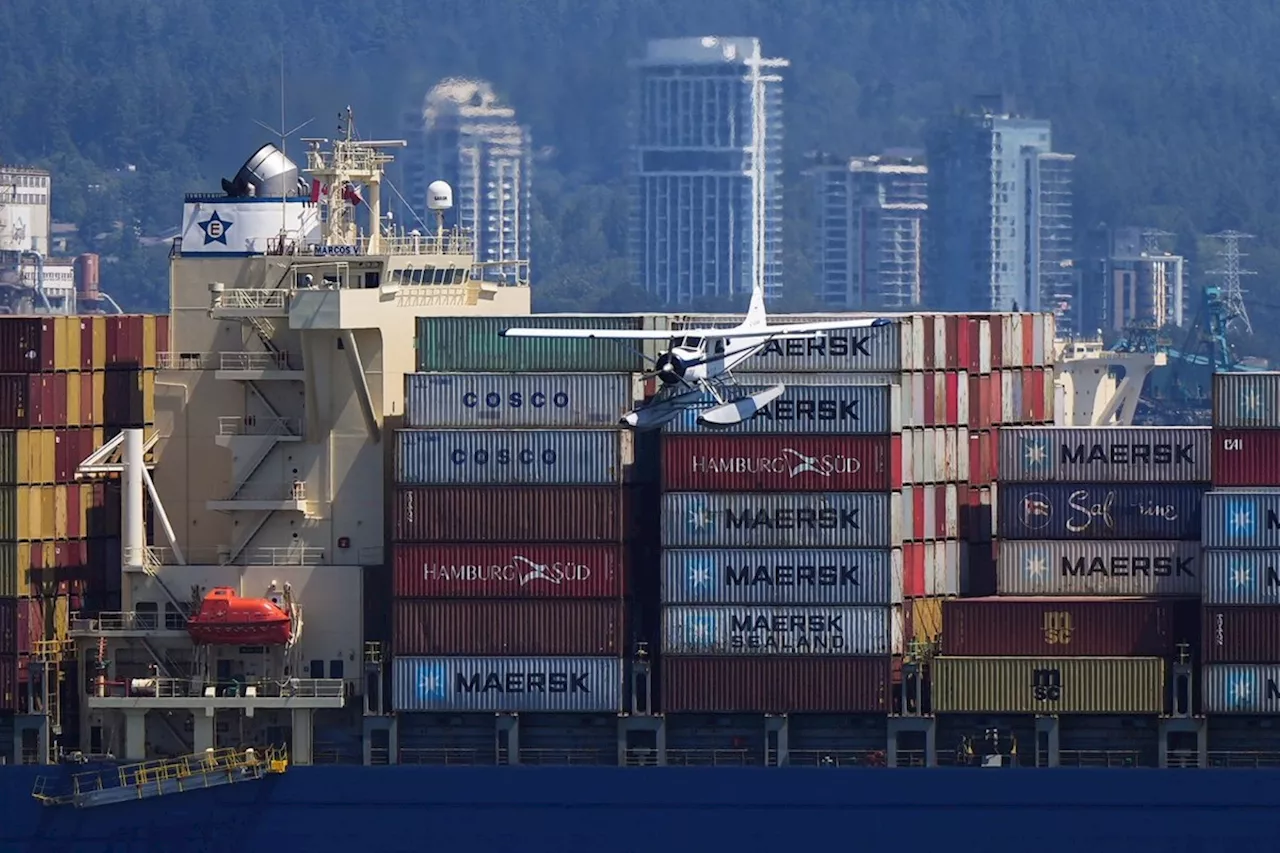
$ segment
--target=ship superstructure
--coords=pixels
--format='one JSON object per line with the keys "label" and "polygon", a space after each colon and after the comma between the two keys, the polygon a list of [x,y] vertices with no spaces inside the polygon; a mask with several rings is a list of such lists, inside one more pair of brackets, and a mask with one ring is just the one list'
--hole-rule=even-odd
{"label": "ship superstructure", "polygon": [[[171,347],[159,356],[157,433],[124,435],[125,504],[122,609],[75,625],[82,665],[99,676],[82,706],[83,750],[136,760],[205,751],[217,742],[283,743],[296,763],[310,763],[314,730],[327,726],[359,734],[362,709],[373,721],[383,704],[379,639],[388,626],[378,595],[384,537],[383,490],[387,437],[403,410],[403,376],[413,370],[414,317],[434,315],[529,314],[527,276],[491,285],[475,262],[471,234],[441,227],[433,233],[395,230],[382,212],[382,176],[400,140],[358,140],[349,117],[341,139],[309,139],[302,171],[275,145],[263,145],[219,194],[188,194],[171,258]],[[142,528],[141,491],[150,492],[157,528],[149,546]],[[439,215],[451,205],[450,188],[434,183],[429,206]],[[134,463],[147,449],[159,460],[150,474]],[[273,631],[246,626],[239,641],[240,620],[260,619]]]}

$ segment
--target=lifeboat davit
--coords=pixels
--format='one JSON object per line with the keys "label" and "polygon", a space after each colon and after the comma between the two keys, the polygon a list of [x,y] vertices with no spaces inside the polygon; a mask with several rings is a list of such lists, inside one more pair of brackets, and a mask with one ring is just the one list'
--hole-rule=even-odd
{"label": "lifeboat davit", "polygon": [[286,645],[293,635],[290,614],[274,601],[264,598],[241,598],[233,588],[219,587],[213,589],[204,597],[198,613],[189,619],[187,625],[188,633],[197,644],[265,645]]}

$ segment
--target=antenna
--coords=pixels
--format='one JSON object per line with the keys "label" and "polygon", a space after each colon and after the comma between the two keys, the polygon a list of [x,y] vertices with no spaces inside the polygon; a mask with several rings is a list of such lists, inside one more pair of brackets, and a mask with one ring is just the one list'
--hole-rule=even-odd
{"label": "antenna", "polygon": [[[261,121],[254,119],[255,123],[270,133],[280,138],[280,152],[287,157],[287,138],[312,122],[314,117],[310,118],[293,128],[286,131],[286,92],[285,59],[284,46],[282,42],[280,57],[280,124],[279,129],[273,128]],[[281,248],[283,252],[288,226],[287,201],[282,197],[282,226],[280,234]]]}
{"label": "antenna", "polygon": [[1240,269],[1240,258],[1245,257],[1239,250],[1239,240],[1253,237],[1254,235],[1232,230],[1228,230],[1210,236],[1223,242],[1223,249],[1217,254],[1224,260],[1220,269],[1208,270],[1207,274],[1222,276],[1221,297],[1223,305],[1227,313],[1227,324],[1238,323],[1251,335],[1253,332],[1243,298],[1244,291],[1241,286],[1240,277],[1246,275],[1257,275],[1256,271]]}

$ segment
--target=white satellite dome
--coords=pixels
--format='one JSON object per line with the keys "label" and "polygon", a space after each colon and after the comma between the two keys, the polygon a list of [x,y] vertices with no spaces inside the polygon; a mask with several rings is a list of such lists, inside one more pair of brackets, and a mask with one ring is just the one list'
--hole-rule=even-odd
{"label": "white satellite dome", "polygon": [[441,211],[451,209],[453,205],[453,192],[451,186],[443,180],[435,180],[429,186],[427,192],[428,208],[433,211]]}

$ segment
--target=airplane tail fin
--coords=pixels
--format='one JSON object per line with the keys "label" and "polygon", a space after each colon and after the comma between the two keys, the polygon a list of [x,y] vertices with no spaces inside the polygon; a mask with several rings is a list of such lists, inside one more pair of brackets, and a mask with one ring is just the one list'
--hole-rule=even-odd
{"label": "airplane tail fin", "polygon": [[742,325],[749,327],[767,326],[767,317],[764,294],[763,282],[758,281],[754,284],[747,314]]}

